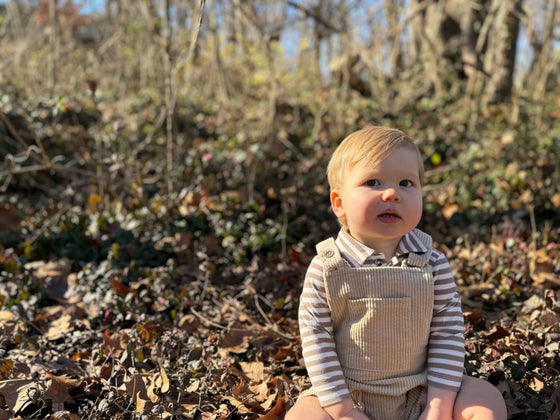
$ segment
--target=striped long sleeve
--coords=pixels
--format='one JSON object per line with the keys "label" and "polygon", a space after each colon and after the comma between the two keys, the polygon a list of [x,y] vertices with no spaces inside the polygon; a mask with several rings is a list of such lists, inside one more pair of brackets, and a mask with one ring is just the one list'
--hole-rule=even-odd
{"label": "striped long sleeve", "polygon": [[305,279],[299,307],[299,325],[302,342],[303,355],[307,370],[318,399],[323,407],[340,401],[350,396],[336,351],[331,317],[327,302],[323,280],[323,267],[320,259],[315,256],[309,267]]}
{"label": "striped long sleeve", "polygon": [[460,387],[463,374],[464,358],[464,320],[459,297],[451,269],[444,255],[434,250],[430,261],[434,278],[434,309],[430,332],[428,356],[428,382],[430,386],[458,391]]}

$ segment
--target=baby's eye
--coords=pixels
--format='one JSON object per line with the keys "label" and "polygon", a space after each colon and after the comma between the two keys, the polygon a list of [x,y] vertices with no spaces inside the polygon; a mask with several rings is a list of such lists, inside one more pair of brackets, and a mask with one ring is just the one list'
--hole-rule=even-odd
{"label": "baby's eye", "polygon": [[405,187],[410,187],[414,186],[414,183],[412,181],[408,180],[402,180],[399,185]]}
{"label": "baby's eye", "polygon": [[380,184],[379,180],[375,179],[370,179],[372,180],[367,180],[365,183],[366,186],[370,187],[379,186]]}

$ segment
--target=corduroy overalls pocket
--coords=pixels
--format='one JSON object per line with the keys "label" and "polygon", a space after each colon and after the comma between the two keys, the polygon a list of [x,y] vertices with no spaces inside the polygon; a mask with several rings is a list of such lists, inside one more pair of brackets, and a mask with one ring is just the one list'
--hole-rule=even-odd
{"label": "corduroy overalls pocket", "polygon": [[[411,316],[411,297],[394,297],[392,298],[361,298],[348,300],[348,313],[347,317],[350,328],[349,334],[351,338],[345,346],[345,351],[339,355],[342,365],[351,369],[366,370],[371,370],[379,372],[396,372],[403,368],[402,361],[392,357],[396,349],[406,349],[410,339],[403,332],[409,327]],[[388,328],[389,324],[393,328]]]}

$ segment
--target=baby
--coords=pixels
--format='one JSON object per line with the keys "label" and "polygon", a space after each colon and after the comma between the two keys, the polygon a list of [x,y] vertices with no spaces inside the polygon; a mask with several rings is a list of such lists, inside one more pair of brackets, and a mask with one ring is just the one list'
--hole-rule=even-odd
{"label": "baby", "polygon": [[317,254],[308,268],[300,301],[299,320],[304,360],[312,385],[286,414],[286,420],[467,419],[507,419],[504,401],[499,391],[486,381],[463,375],[464,353],[464,323],[459,298],[448,261],[443,254],[432,248],[431,237],[416,228],[422,214],[423,160],[415,143],[400,130],[370,126],[350,134],[335,150],[328,167],[331,206],[342,227],[336,239],[332,238],[317,244]]}

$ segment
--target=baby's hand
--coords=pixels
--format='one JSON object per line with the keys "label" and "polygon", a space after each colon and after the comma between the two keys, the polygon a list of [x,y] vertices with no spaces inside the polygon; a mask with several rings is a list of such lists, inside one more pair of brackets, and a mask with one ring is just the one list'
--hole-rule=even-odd
{"label": "baby's hand", "polygon": [[369,420],[367,416],[357,409],[353,408],[351,411],[344,416],[340,417],[336,420]]}
{"label": "baby's hand", "polygon": [[428,407],[427,407],[423,412],[419,418],[419,420],[451,420],[452,418],[448,413],[444,413],[440,410]]}

